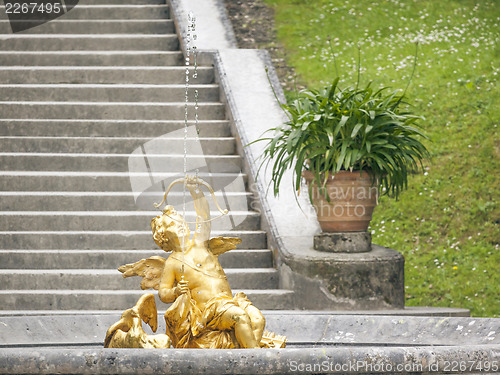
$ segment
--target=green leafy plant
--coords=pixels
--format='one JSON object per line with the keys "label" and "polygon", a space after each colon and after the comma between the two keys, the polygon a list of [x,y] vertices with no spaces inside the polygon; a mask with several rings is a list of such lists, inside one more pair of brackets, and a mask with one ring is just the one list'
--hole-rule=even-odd
{"label": "green leafy plant", "polygon": [[280,104],[289,118],[287,122],[267,131],[274,133],[272,137],[262,138],[257,141],[268,141],[264,153],[262,166],[272,164],[272,183],[275,196],[279,193],[279,186],[286,170],[293,169],[295,176],[295,190],[299,190],[301,182],[301,174],[303,170],[310,170],[314,176],[313,183],[322,188],[330,176],[341,170],[351,170],[368,171],[384,193],[397,198],[402,190],[407,188],[408,175],[422,166],[422,161],[429,156],[428,151],[420,139],[427,139],[418,127],[417,121],[424,118],[413,113],[405,97],[406,89],[401,94],[399,90],[391,91],[387,88],[373,90],[370,83],[364,88],[359,88],[359,72],[358,83],[353,87],[340,88],[338,76],[330,85],[319,90],[309,89],[301,90],[290,104]]}

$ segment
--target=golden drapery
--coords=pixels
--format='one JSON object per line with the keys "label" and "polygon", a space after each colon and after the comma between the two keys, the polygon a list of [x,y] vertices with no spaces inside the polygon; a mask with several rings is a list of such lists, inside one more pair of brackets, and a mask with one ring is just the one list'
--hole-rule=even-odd
{"label": "golden drapery", "polygon": [[230,308],[234,306],[240,307],[244,310],[252,304],[243,292],[239,292],[233,297],[229,297],[225,295],[217,295],[209,300],[202,312],[198,307],[195,301],[191,298],[190,293],[184,294],[177,298],[176,300],[166,312],[165,317],[167,328],[167,334],[171,339],[174,348],[191,348],[224,349],[239,348],[239,345],[234,334],[234,330],[222,319],[222,315]]}

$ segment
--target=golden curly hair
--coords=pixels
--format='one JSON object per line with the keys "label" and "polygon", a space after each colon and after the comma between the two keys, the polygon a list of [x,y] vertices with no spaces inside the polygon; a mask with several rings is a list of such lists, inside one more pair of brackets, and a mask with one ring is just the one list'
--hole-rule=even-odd
{"label": "golden curly hair", "polygon": [[163,214],[151,220],[151,226],[153,234],[153,239],[158,246],[165,251],[182,251],[182,238],[184,238],[184,242],[188,241],[190,232],[189,227],[183,218],[172,206],[168,205],[163,210]]}

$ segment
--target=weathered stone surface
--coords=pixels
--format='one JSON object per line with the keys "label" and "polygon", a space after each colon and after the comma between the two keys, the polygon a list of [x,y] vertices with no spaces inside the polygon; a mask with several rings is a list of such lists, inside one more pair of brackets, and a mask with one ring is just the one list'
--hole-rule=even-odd
{"label": "weathered stone surface", "polygon": [[449,373],[455,364],[462,365],[465,370],[460,374],[479,374],[475,369],[480,367],[484,369],[487,363],[489,369],[480,373],[498,373],[497,366],[500,360],[498,346],[488,345],[487,346],[451,347],[353,347],[264,350],[255,349],[223,350],[188,350],[95,349],[7,349],[0,352],[0,373],[7,374],[21,373],[30,374],[52,374],[56,373],[73,374],[253,374],[288,374],[292,373],[311,374],[317,373],[328,374],[407,374],[411,373],[426,374],[438,374]]}
{"label": "weathered stone surface", "polygon": [[[280,311],[264,311],[266,322],[266,329],[288,337],[288,348],[303,346],[327,346],[338,345],[375,346],[449,346],[482,345],[500,345],[500,319],[493,318],[391,316],[357,315],[334,315],[322,312]],[[20,316],[0,316],[0,348],[16,347],[87,346],[98,347],[102,346],[106,330],[122,316],[120,311],[112,313],[86,314],[82,312],[72,314]],[[157,333],[165,333],[165,322],[161,313],[158,317],[159,326]],[[147,326],[143,325],[148,333],[152,333]]]}
{"label": "weathered stone surface", "polygon": [[[266,312],[267,329],[288,336],[288,348],[276,350],[180,350],[102,349],[102,342],[107,328],[119,318],[119,314],[0,317],[0,374],[138,374],[287,374],[292,373],[311,374],[315,373],[330,374],[440,374],[457,372],[452,368],[460,369],[461,374],[497,373],[500,365],[500,319],[486,318],[461,318],[349,315],[334,315],[305,312]],[[163,319],[159,319],[159,333],[166,331]]]}
{"label": "weathered stone surface", "polygon": [[[291,257],[282,263],[280,268],[281,280],[289,288],[296,291],[296,304],[303,309],[313,308],[318,309],[346,310],[367,309],[365,310],[403,308],[404,304],[404,258],[400,253],[394,250],[375,245],[373,245],[373,251],[366,253],[325,253],[312,250],[303,252],[312,255],[308,257]],[[329,254],[328,258],[322,254]]]}
{"label": "weathered stone surface", "polygon": [[347,253],[359,253],[371,251],[371,234],[368,232],[322,232],[314,235],[314,249],[319,251]]}
{"label": "weathered stone surface", "polygon": [[[462,369],[461,374],[497,373],[500,362],[500,319],[459,317],[455,318],[399,316],[341,315],[332,315],[319,312],[274,312],[266,311],[266,329],[288,336],[288,348],[277,350],[179,350],[102,349],[102,342],[107,328],[119,318],[120,313],[94,315],[88,314],[36,316],[0,316],[0,374],[138,374],[287,374],[292,373],[311,374],[319,372],[325,374],[439,374],[453,372],[452,368]],[[159,333],[166,331],[163,319],[159,316]]]}

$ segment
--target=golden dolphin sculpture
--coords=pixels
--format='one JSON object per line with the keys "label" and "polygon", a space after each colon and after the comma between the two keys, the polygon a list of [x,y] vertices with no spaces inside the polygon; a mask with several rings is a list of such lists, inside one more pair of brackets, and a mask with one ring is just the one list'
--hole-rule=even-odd
{"label": "golden dolphin sculpture", "polygon": [[142,327],[141,320],[150,326],[154,333],[157,331],[157,313],[155,301],[153,294],[148,293],[143,295],[134,307],[125,311],[122,315],[121,319],[110,327],[106,334],[104,348],[169,348],[171,345],[171,339],[165,334],[151,335],[146,334]]}

